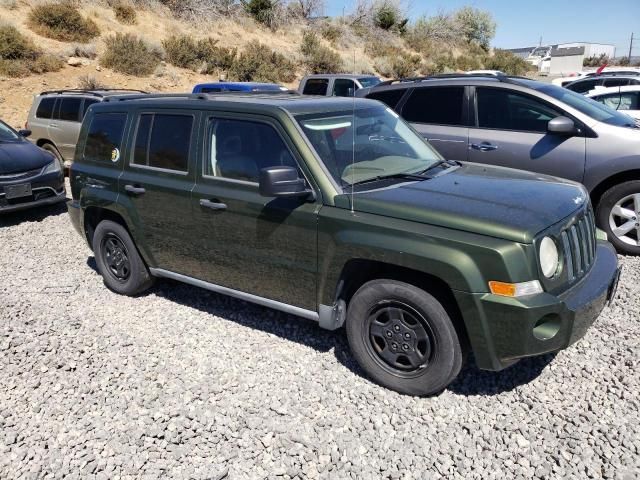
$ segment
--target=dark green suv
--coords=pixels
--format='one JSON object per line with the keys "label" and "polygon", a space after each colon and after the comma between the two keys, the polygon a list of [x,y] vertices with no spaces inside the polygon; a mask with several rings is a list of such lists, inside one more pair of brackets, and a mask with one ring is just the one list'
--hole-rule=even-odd
{"label": "dark green suv", "polygon": [[135,296],[149,288],[156,277],[170,278],[318,321],[324,329],[345,327],[352,352],[364,371],[379,383],[400,392],[421,395],[440,391],[456,377],[470,348],[480,369],[500,370],[525,357],[561,350],[582,337],[612,296],[618,276],[616,253],[596,228],[587,192],[577,183],[510,169],[446,161],[418,134],[385,105],[372,100],[261,95],[216,95],[115,97],[91,107],[85,119],[71,172],[72,197],[68,208],[76,230],[89,242],[106,285],[118,293]]}

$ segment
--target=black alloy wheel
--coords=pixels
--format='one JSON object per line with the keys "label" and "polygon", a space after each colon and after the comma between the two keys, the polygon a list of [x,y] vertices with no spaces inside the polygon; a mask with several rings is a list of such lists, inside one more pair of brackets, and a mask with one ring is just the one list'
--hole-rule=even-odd
{"label": "black alloy wheel", "polygon": [[109,271],[117,281],[125,283],[131,275],[131,265],[127,248],[119,237],[113,233],[109,233],[102,239],[101,246],[101,252],[105,265],[107,265]]}

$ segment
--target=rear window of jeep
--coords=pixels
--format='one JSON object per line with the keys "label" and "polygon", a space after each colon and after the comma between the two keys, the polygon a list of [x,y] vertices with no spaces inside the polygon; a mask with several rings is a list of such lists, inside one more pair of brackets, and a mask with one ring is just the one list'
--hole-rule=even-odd
{"label": "rear window of jeep", "polygon": [[120,153],[124,129],[127,117],[127,113],[97,113],[91,121],[85,145],[83,159],[98,162],[117,162],[120,158]]}

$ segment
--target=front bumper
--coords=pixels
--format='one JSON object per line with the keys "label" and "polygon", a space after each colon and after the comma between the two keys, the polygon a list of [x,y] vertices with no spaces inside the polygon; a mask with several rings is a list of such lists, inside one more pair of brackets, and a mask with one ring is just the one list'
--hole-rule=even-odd
{"label": "front bumper", "polygon": [[[6,213],[18,211],[60,203],[66,200],[66,192],[62,172],[45,174],[12,182],[4,182],[0,183],[0,213]],[[31,186],[32,195],[26,197],[14,199],[6,199],[5,187],[21,183],[29,183]]]}
{"label": "front bumper", "polygon": [[596,260],[585,277],[569,290],[558,296],[545,293],[517,299],[488,294],[477,294],[454,292],[462,313],[478,368],[489,370],[501,370],[523,358],[561,350],[582,338],[614,294],[619,274],[616,252],[608,242],[598,241]]}

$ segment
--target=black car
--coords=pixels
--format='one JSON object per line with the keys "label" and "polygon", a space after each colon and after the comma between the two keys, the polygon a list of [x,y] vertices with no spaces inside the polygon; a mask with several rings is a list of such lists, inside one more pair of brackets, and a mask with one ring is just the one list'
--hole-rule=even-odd
{"label": "black car", "polygon": [[66,197],[63,174],[60,164],[53,155],[30,143],[25,138],[31,134],[29,130],[16,131],[0,120],[0,213],[10,212],[65,201]]}

